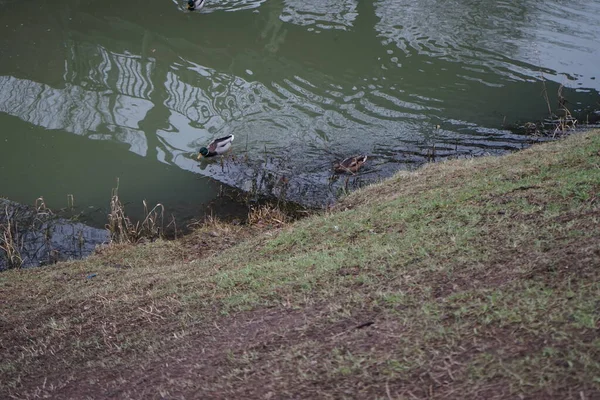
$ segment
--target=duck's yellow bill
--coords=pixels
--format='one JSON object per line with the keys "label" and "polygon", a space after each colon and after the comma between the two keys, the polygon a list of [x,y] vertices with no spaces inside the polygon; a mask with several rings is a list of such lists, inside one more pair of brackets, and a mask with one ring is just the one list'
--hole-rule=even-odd
{"label": "duck's yellow bill", "polygon": [[197,157],[197,160],[201,160],[203,157],[202,153],[201,155],[200,153]]}

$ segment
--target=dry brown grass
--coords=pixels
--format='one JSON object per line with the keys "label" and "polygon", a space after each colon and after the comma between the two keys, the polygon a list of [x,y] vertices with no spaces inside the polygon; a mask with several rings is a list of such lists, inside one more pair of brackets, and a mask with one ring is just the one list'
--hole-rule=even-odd
{"label": "dry brown grass", "polygon": [[278,207],[270,204],[265,204],[252,207],[248,215],[248,222],[250,225],[271,226],[280,227],[286,225],[291,219],[285,212]]}
{"label": "dry brown grass", "polygon": [[19,234],[19,230],[17,224],[9,210],[8,205],[4,209],[5,218],[4,219],[4,223],[0,224],[0,257],[4,257],[7,265],[9,269],[13,269],[20,268],[23,263],[20,250],[23,244]]}
{"label": "dry brown grass", "polygon": [[160,203],[155,205],[152,209],[149,209],[146,200],[143,201],[143,210],[144,216],[143,220],[133,223],[129,216],[126,214],[124,205],[121,202],[118,193],[118,180],[117,187],[113,189],[110,204],[110,212],[108,215],[108,223],[106,227],[109,231],[111,235],[111,241],[117,243],[130,243],[134,244],[144,240],[155,240],[162,237],[164,226],[164,206]]}
{"label": "dry brown grass", "polygon": [[548,117],[542,121],[536,122],[527,122],[521,126],[527,134],[534,136],[550,136],[554,138],[564,136],[570,134],[577,128],[579,121],[573,115],[567,106],[568,101],[563,95],[564,86],[561,84],[557,91],[558,104],[556,109],[554,110],[551,104],[545,83],[545,79],[542,74],[542,94],[548,110]]}

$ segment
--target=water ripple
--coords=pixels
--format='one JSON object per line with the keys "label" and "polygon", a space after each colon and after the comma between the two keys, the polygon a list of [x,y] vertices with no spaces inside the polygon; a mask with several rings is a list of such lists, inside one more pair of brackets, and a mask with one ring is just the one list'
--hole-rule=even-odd
{"label": "water ripple", "polygon": [[311,31],[321,29],[327,30],[331,29],[346,30],[350,28],[357,16],[357,0],[306,0],[302,1],[290,0],[284,0],[285,5],[281,13],[280,18],[283,22],[291,23],[302,26],[309,26]]}
{"label": "water ripple", "polygon": [[[600,34],[600,5],[596,2],[578,1],[567,5],[559,1],[544,1],[528,3],[513,1],[483,3],[473,0],[459,3],[425,0],[417,3],[410,1],[378,0],[376,12],[380,20],[375,26],[385,44],[394,43],[407,57],[416,54],[457,62],[466,62],[479,65],[483,73],[503,75],[510,79],[522,77],[537,77],[541,65],[551,68],[545,72],[563,70],[551,58],[559,58],[565,62],[568,58],[561,55],[577,53],[574,59],[587,58],[584,53],[599,54],[598,38]],[[533,42],[542,43],[534,48]]]}
{"label": "water ripple", "polygon": [[[69,14],[87,28],[67,29],[58,41],[64,49],[59,78],[45,80],[19,71],[35,63],[15,61],[22,50],[12,42],[22,34],[19,27],[4,25],[0,47],[4,61],[0,78],[0,112],[45,128],[62,130],[93,139],[122,142],[133,152],[249,190],[282,191],[278,183],[284,175],[290,181],[289,197],[309,204],[331,198],[329,180],[332,161],[357,153],[370,154],[366,181],[385,176],[400,168],[430,160],[434,147],[436,158],[500,153],[524,147],[528,139],[501,129],[506,115],[536,115],[542,78],[588,84],[594,89],[600,38],[600,1],[567,3],[557,0],[524,2],[507,0],[496,2],[426,0],[419,2],[406,0],[244,1],[209,2],[201,13],[181,13],[183,2],[174,1],[178,9],[168,2],[167,30],[144,22],[144,17],[112,15]],[[235,160],[225,167],[217,163],[197,163],[192,154],[216,136],[235,133]],[[90,34],[85,21],[128,31],[116,41],[112,31]],[[547,111],[540,100],[541,114]]]}

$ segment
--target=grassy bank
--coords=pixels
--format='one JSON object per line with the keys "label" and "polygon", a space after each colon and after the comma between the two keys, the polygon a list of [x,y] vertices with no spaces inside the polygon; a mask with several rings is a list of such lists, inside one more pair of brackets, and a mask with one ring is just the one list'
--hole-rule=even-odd
{"label": "grassy bank", "polygon": [[436,163],[351,194],[332,211],[285,225],[230,226],[213,221],[181,240],[136,246],[112,246],[87,259],[46,268],[0,273],[0,396],[80,398],[376,398],[525,398],[588,399],[600,398],[600,134],[598,130],[506,156]]}

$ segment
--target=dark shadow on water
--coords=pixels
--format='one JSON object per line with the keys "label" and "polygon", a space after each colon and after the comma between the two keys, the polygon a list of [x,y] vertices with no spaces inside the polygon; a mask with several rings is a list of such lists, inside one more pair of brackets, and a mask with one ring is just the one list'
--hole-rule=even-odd
{"label": "dark shadow on water", "polygon": [[59,261],[81,258],[87,256],[93,252],[97,246],[108,242],[110,236],[106,230],[91,227],[82,223],[59,217],[46,208],[41,206],[37,209],[0,198],[0,271],[10,268],[24,268],[55,263]]}

